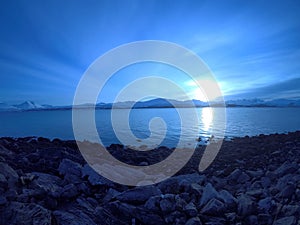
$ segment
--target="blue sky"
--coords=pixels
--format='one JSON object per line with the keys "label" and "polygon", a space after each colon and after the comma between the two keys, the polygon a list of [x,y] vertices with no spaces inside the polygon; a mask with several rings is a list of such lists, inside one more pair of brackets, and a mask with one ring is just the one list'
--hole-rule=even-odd
{"label": "blue sky", "polygon": [[[197,53],[212,70],[226,98],[300,98],[300,1],[168,1],[164,0],[132,1],[83,1],[75,0],[21,1],[1,1],[0,14],[0,25],[1,29],[0,42],[0,102],[16,103],[29,100],[42,104],[64,105],[72,103],[76,87],[83,73],[93,61],[109,50],[125,43],[142,40],[163,40],[177,43]],[[119,90],[129,81],[138,75],[126,74],[112,79],[108,82],[101,101],[110,102]],[[180,82],[186,90],[195,91],[189,81],[171,73],[165,75]],[[151,69],[159,74],[157,67]],[[150,70],[146,73],[152,72],[150,67],[145,66]],[[175,93],[172,97],[177,98]]]}

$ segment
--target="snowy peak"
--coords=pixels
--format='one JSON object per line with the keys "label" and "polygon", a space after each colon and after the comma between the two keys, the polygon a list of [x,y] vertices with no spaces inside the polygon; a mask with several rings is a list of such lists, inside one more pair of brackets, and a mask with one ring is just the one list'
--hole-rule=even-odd
{"label": "snowy peak", "polygon": [[38,109],[44,108],[44,107],[38,104],[37,104],[32,101],[26,101],[22,103],[17,105],[13,105],[18,109],[23,110]]}

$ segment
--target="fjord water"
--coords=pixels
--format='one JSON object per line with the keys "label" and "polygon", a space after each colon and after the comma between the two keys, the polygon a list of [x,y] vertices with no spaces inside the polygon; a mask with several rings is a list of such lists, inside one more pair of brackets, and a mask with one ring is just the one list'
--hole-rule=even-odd
{"label": "fjord water", "polygon": [[[199,120],[199,124],[186,123],[188,124],[181,124],[179,115],[174,108],[149,108],[145,109],[132,109],[130,113],[129,122],[131,132],[135,135],[137,140],[141,140],[150,136],[149,123],[152,118],[158,117],[164,120],[166,128],[166,134],[165,138],[160,145],[171,147],[175,147],[180,136],[181,128],[185,131],[184,135],[190,136],[195,140],[200,137],[205,140],[211,136],[212,128],[218,129],[218,121],[216,117],[218,108],[198,108],[197,111]],[[226,108],[226,114],[227,120],[225,133],[225,137],[230,137],[253,136],[261,134],[282,133],[293,131],[300,130],[300,108]],[[3,112],[0,112],[0,137],[16,137],[39,136],[46,137],[51,139],[58,138],[65,140],[70,140],[74,139],[72,125],[72,110],[46,110],[44,111]],[[111,110],[96,110],[95,118],[97,129],[103,144],[107,146],[113,143],[120,143],[112,127],[111,118]],[[126,135],[129,131],[125,129],[120,131]],[[85,135],[91,135],[88,140],[97,140],[90,134]],[[122,108],[116,112],[122,114]],[[157,131],[157,136],[161,135],[159,130]]]}

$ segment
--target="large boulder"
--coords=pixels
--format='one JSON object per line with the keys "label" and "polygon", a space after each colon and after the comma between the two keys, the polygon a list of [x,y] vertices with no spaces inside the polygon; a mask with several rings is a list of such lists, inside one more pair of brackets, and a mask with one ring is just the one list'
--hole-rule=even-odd
{"label": "large boulder", "polygon": [[140,187],[138,187],[128,190],[125,191],[114,197],[120,201],[129,203],[138,204],[145,203],[149,198],[153,196],[160,195],[161,193],[161,192],[156,186],[152,185],[148,186]]}

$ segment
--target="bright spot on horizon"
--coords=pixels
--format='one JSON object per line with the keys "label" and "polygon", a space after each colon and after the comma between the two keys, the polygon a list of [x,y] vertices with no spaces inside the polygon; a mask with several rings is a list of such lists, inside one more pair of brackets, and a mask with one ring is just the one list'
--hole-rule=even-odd
{"label": "bright spot on horizon", "polygon": [[[202,80],[198,80],[198,85],[194,80],[190,80],[186,82],[185,81],[185,85],[189,87],[191,91],[191,95],[193,99],[196,99],[204,102],[208,102],[209,100],[208,95],[214,100],[219,98],[222,97],[218,91],[216,91],[216,85],[218,85],[220,90],[222,91],[220,85],[214,81],[209,79],[204,79]],[[200,88],[199,86],[200,84]]]}

